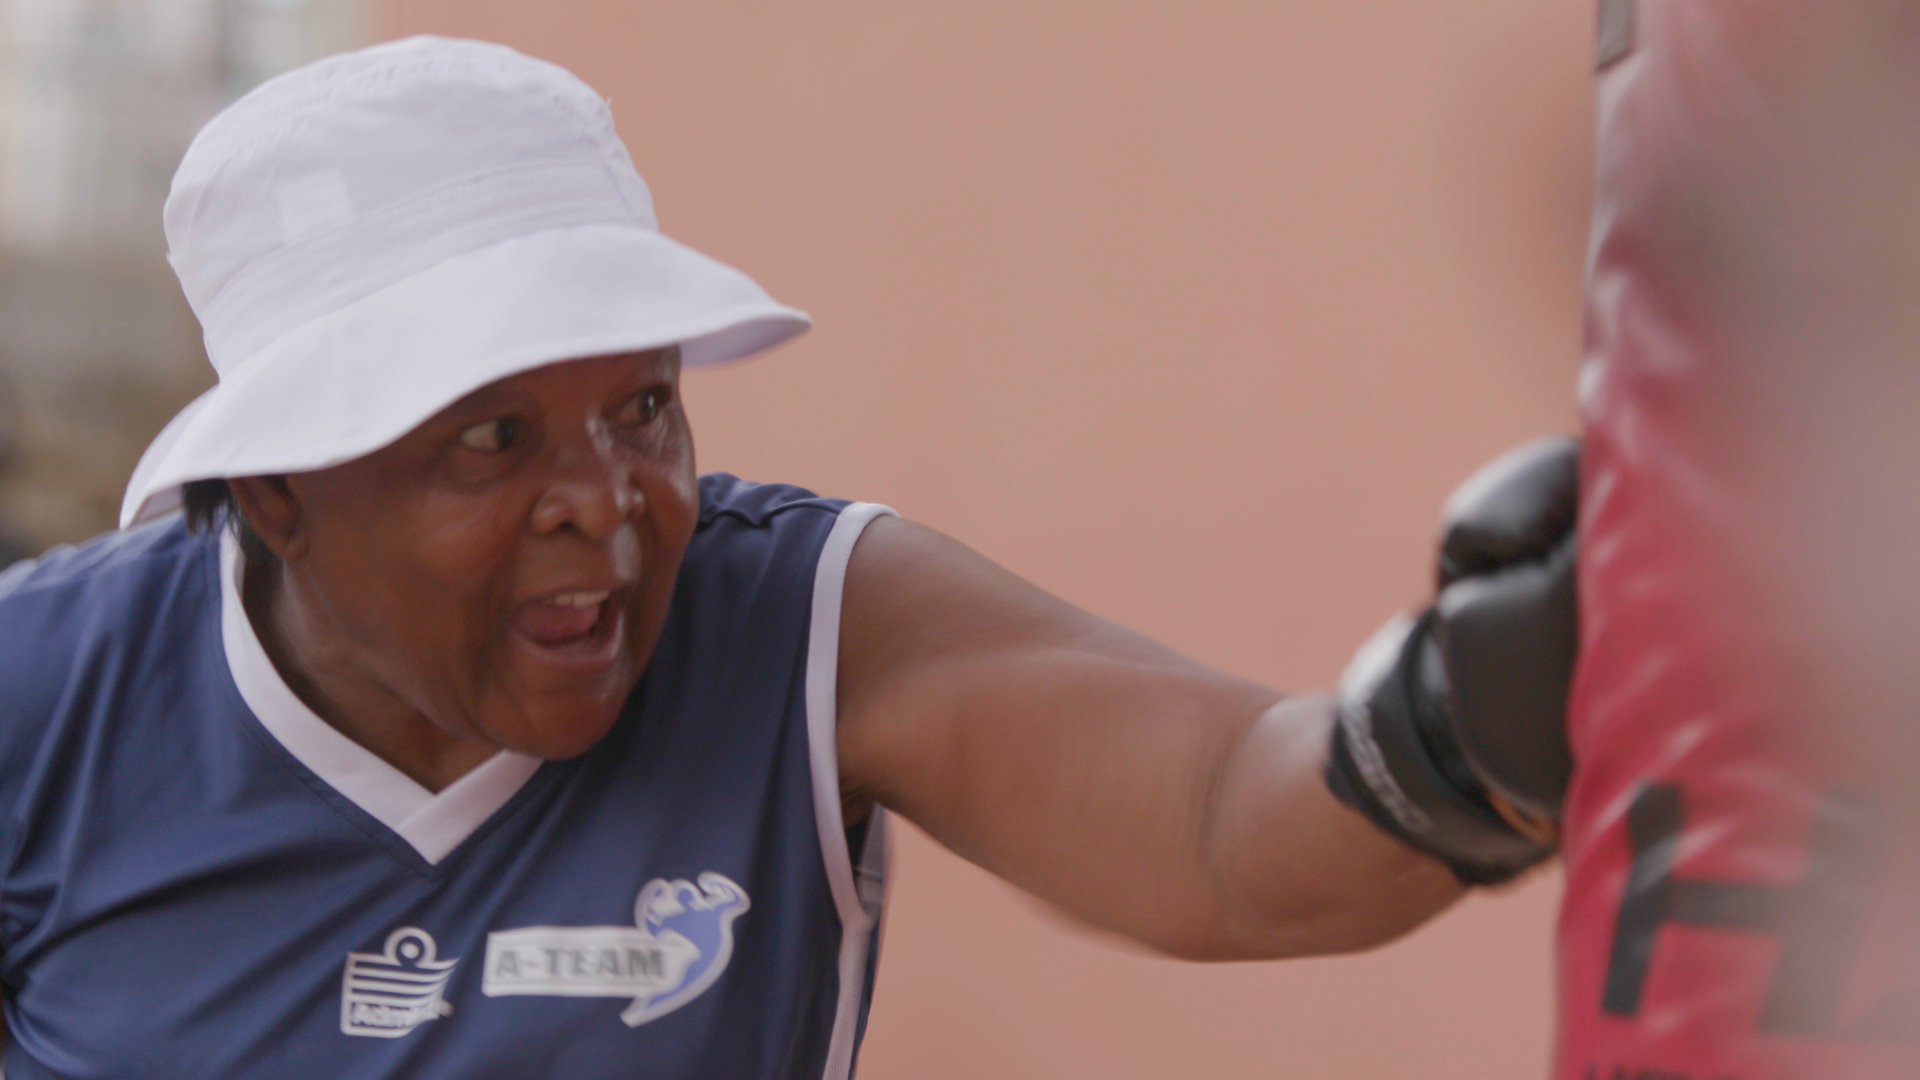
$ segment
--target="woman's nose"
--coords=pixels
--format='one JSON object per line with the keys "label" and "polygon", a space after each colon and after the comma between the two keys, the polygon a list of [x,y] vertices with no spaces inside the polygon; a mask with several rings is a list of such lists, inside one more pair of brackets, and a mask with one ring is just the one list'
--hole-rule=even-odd
{"label": "woman's nose", "polygon": [[536,532],[549,533],[570,525],[591,538],[605,543],[639,512],[644,500],[631,463],[609,433],[590,424],[584,437],[574,439],[554,453],[552,477],[534,510],[532,523]]}

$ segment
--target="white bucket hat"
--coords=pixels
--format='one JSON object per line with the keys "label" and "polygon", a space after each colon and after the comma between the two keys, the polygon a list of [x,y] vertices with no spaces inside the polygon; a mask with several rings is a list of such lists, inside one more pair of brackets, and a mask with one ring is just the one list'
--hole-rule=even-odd
{"label": "white bucket hat", "polygon": [[178,507],[183,484],[194,480],[311,471],[350,461],[390,444],[452,402],[497,379],[562,360],[679,345],[688,365],[743,357],[788,339],[811,325],[805,313],[776,303],[749,277],[659,234],[647,190],[616,133],[606,103],[570,72],[495,44],[418,36],[331,58],[267,81],[217,116],[196,136],[176,174],[163,212],[170,260],[201,326],[219,383],[174,417],[137,465],[121,511],[123,528]]}

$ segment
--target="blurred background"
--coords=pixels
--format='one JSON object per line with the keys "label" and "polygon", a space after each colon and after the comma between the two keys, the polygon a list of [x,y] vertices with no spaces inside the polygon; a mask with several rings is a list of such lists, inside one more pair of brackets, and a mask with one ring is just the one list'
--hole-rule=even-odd
{"label": "blurred background", "polygon": [[212,381],[194,321],[166,264],[159,211],[174,169],[192,134],[225,103],[271,74],[367,40],[372,12],[366,0],[0,0],[0,562],[11,554],[92,535],[115,524],[121,489],[141,450],[172,414]]}
{"label": "blurred background", "polygon": [[[805,0],[0,0],[0,544],[26,551],[111,528],[123,481],[147,439],[212,377],[165,259],[158,212],[173,165],[199,122],[273,71],[358,43],[423,31],[491,38],[570,67],[608,96],[669,233],[747,270],[818,320],[816,332],[760,362],[693,374],[687,392],[703,466],[895,505],[1074,601],[1229,670],[1289,689],[1325,688],[1374,624],[1426,594],[1436,511],[1451,485],[1508,444],[1544,431],[1570,430],[1590,168],[1590,0],[1160,0],[981,0],[951,5]],[[1160,960],[1083,932],[904,829],[862,1076],[866,1080],[1198,1075],[1515,1080],[1543,1075],[1548,1058],[1555,872],[1463,905],[1406,941],[1362,957],[1208,968]]]}

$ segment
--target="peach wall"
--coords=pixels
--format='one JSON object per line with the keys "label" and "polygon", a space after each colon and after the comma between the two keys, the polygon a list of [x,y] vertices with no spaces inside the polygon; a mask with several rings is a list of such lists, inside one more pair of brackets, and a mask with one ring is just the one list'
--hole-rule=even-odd
{"label": "peach wall", "polygon": [[[813,335],[761,362],[694,375],[687,390],[704,466],[881,502],[951,532],[1050,589],[1223,667],[1290,689],[1329,686],[1349,652],[1386,613],[1423,595],[1435,509],[1453,482],[1505,445],[1542,430],[1569,430],[1587,183],[1589,8],[1585,0],[1341,0],[1337,2],[1004,0],[946,4],[835,0],[385,0],[383,33],[442,32],[497,39],[569,66],[608,95],[670,233],[742,266],[819,320]],[[1541,1076],[1547,1058],[1553,878],[1468,903],[1407,941],[1366,957],[1227,967],[1188,966],[1147,957],[1080,932],[907,830],[897,845],[898,874],[862,1075],[864,1080],[1178,1076],[1493,1079]]]}

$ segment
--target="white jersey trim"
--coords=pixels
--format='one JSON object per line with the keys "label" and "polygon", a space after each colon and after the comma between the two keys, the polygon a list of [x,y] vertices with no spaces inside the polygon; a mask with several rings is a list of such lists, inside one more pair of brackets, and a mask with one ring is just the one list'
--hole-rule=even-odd
{"label": "white jersey trim", "polygon": [[228,666],[240,694],[259,722],[293,757],[341,795],[400,836],[430,865],[440,861],[513,797],[541,766],[540,758],[503,750],[436,794],[326,723],[289,689],[263,648],[245,611],[241,589],[244,564],[236,536],[223,530],[220,553],[223,639]]}
{"label": "white jersey trim", "polygon": [[850,857],[842,810],[837,754],[837,678],[841,616],[846,574],[855,544],[871,521],[894,511],[878,504],[855,503],[842,510],[819,555],[814,584],[805,683],[808,736],[815,812],[827,877],[843,928],[838,971],[839,997],[822,1080],[846,1080],[850,1075],[867,972],[869,940],[880,917],[884,896],[885,820],[877,807],[857,868]]}

